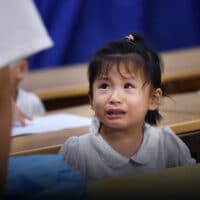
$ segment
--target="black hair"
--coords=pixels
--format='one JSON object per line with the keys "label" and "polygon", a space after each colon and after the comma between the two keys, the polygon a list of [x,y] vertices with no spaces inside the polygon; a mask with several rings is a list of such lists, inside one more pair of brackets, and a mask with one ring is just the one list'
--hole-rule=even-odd
{"label": "black hair", "polygon": [[[90,61],[88,69],[89,89],[89,95],[92,100],[93,96],[93,92],[92,90],[93,84],[97,77],[101,76],[103,74],[108,73],[110,69],[113,64],[117,65],[118,70],[119,72],[119,64],[121,63],[128,64],[129,62],[134,63],[134,66],[136,66],[136,70],[143,70],[145,78],[145,83],[150,83],[153,89],[162,88],[161,81],[161,74],[163,69],[162,66],[161,61],[157,52],[152,48],[150,46],[145,40],[143,36],[137,33],[132,33],[126,37],[120,40],[114,41],[107,44],[98,50]],[[155,125],[159,122],[162,117],[157,109],[153,111],[149,110],[145,117],[145,121],[150,124]],[[128,71],[128,66],[127,69]]]}

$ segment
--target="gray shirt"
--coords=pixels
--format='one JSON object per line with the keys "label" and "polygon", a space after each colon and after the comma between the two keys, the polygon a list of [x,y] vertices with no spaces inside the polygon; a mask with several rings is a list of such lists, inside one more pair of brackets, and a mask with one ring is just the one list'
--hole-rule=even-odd
{"label": "gray shirt", "polygon": [[153,171],[162,169],[166,168],[175,167],[195,163],[195,160],[191,158],[190,152],[186,145],[181,141],[169,127],[159,128],[152,127],[148,124],[144,124],[144,134],[143,141],[138,151],[131,157],[126,157],[122,155],[112,148],[102,137],[98,132],[98,128],[99,124],[98,120],[95,118],[90,129],[90,133],[78,137],[74,136],[66,140],[66,141],[59,152],[64,154],[65,161],[69,164],[74,168],[80,171],[81,174],[85,180],[93,180],[123,176],[130,175],[147,171]]}

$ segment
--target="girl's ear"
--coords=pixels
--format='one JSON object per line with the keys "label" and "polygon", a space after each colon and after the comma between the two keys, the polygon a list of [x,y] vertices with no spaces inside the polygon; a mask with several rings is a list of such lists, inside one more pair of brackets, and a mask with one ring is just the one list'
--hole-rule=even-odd
{"label": "girl's ear", "polygon": [[161,101],[162,96],[162,92],[161,88],[157,88],[157,89],[152,91],[151,95],[150,99],[151,97],[149,105],[149,110],[153,111],[154,110],[158,109],[159,106]]}

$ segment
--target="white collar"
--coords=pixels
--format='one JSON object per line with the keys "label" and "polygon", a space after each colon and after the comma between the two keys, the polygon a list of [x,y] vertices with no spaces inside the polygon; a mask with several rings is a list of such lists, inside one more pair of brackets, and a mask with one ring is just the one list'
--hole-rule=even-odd
{"label": "white collar", "polygon": [[149,152],[148,147],[149,135],[147,129],[149,129],[151,126],[145,123],[144,128],[144,134],[143,141],[138,151],[130,158],[124,156],[119,153],[115,150],[103,139],[98,130],[99,130],[100,123],[98,119],[96,118],[97,117],[93,118],[91,127],[90,128],[90,133],[92,136],[92,143],[94,146],[94,147],[98,153],[101,157],[104,162],[105,162],[110,166],[116,168],[121,167],[131,161],[135,163],[143,165],[150,161],[151,157],[150,150]]}

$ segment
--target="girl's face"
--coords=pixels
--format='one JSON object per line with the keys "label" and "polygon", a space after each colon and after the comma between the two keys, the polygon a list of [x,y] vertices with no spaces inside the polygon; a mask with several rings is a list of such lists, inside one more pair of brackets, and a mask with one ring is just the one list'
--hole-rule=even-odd
{"label": "girl's face", "polygon": [[108,128],[118,129],[141,128],[143,125],[146,114],[148,110],[155,110],[158,106],[157,101],[159,101],[162,94],[151,89],[150,84],[145,84],[144,74],[140,71],[136,72],[133,70],[129,72],[124,64],[120,64],[119,71],[114,64],[107,74],[97,78],[94,82],[93,87],[93,97],[91,100],[91,104],[92,108],[102,124],[102,128],[104,126]]}

